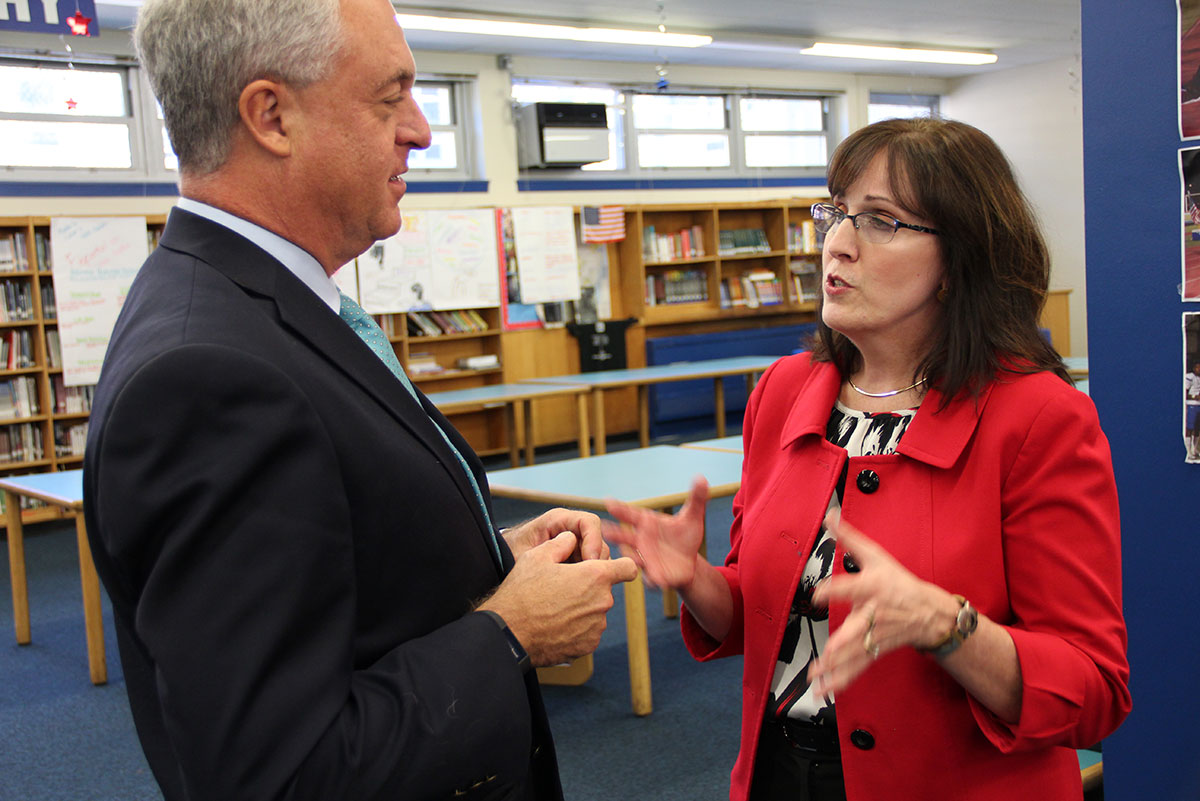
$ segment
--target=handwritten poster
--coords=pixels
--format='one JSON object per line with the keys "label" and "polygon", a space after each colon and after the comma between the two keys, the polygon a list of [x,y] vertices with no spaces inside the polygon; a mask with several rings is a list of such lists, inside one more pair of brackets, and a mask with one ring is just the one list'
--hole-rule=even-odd
{"label": "handwritten poster", "polygon": [[522,303],[531,304],[575,300],[580,297],[580,287],[574,214],[571,207],[514,207],[512,214],[517,259],[519,266],[520,298]]}
{"label": "handwritten poster", "polygon": [[358,260],[358,284],[362,308],[373,314],[401,312],[411,310],[481,308],[498,306],[500,301],[498,245],[494,212],[489,209],[443,211],[439,210],[406,211],[403,215],[403,227],[396,235],[378,243]]}
{"label": "handwritten poster", "polygon": [[51,218],[50,240],[65,383],[69,386],[93,384],[98,381],[101,367],[111,333],[132,281],[148,255],[147,225],[144,217],[117,217],[113,218]]}

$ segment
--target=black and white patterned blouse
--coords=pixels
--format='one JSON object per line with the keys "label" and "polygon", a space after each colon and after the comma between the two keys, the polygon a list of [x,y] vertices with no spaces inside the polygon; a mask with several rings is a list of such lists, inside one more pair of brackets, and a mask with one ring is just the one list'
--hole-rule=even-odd
{"label": "black and white patterned blouse", "polygon": [[[813,723],[834,722],[834,699],[812,692],[807,677],[808,668],[824,647],[829,635],[828,612],[826,608],[813,608],[811,598],[813,590],[818,581],[831,575],[836,542],[826,529],[822,528],[797,587],[773,677],[767,713]],[[892,412],[868,413],[849,409],[838,402],[833,409],[826,431],[826,440],[845,449],[850,457],[890,454],[894,452],[917,410],[911,409]],[[839,510],[845,484],[845,470],[829,503],[829,510]]]}

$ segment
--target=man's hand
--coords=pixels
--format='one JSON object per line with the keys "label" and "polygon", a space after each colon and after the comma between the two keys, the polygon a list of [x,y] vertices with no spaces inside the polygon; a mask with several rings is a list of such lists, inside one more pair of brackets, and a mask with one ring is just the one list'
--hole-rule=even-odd
{"label": "man's hand", "polygon": [[632,559],[622,558],[613,560],[592,558],[573,563],[568,561],[577,551],[575,534],[564,531],[553,538],[525,550],[518,556],[513,569],[493,594],[477,608],[498,613],[525,649],[535,666],[554,665],[595,651],[606,625],[606,614],[613,604],[612,585],[619,582],[632,581],[638,574]]}
{"label": "man's hand", "polygon": [[556,508],[522,524],[505,530],[503,534],[515,558],[519,558],[524,552],[545,542],[566,531],[575,534],[578,546],[569,561],[609,558],[609,548],[602,538],[600,518],[593,513],[561,508]]}

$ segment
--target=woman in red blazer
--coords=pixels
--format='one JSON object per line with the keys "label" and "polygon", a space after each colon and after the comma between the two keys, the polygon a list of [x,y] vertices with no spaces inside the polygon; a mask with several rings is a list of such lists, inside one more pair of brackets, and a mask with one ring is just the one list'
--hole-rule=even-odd
{"label": "woman in red blazer", "polygon": [[1074,749],[1094,744],[1117,728],[1130,709],[1125,627],[1121,611],[1119,512],[1109,449],[1090,399],[1073,388],[1060,358],[1039,333],[1038,320],[1049,279],[1049,258],[1036,223],[1003,155],[987,135],[960,122],[927,120],[891,120],[861,129],[838,146],[828,173],[833,203],[813,206],[814,222],[824,234],[822,311],[813,351],[778,361],[756,386],[745,415],[743,481],[735,502],[731,553],[722,568],[699,557],[707,490],[701,478],[678,516],[669,517],[612,503],[608,538],[628,547],[650,581],[681,591],[683,639],[698,660],[744,654],[742,746],[731,777],[731,799],[950,801],[1081,798],[1080,775]]}

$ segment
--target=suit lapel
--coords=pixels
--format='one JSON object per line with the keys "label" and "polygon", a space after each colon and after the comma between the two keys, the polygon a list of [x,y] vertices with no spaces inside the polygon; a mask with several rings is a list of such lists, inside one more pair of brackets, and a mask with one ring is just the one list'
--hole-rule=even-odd
{"label": "suit lapel", "polygon": [[[179,209],[173,209],[159,245],[196,257],[229,279],[247,292],[273,301],[281,322],[292,334],[306,343],[377,402],[433,454],[458,488],[482,531],[488,530],[470,483],[423,404],[433,405],[422,399],[419,403],[405,388],[393,373],[353,330],[290,271],[269,254],[244,237],[212,221]],[[472,468],[481,467],[469,446],[460,439],[458,446]],[[481,469],[476,469],[481,490],[487,486]]]}

